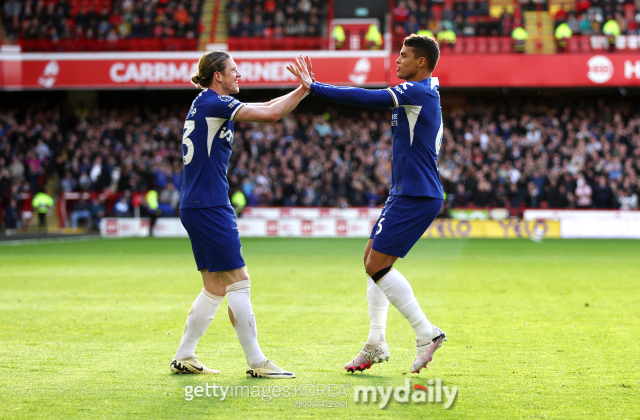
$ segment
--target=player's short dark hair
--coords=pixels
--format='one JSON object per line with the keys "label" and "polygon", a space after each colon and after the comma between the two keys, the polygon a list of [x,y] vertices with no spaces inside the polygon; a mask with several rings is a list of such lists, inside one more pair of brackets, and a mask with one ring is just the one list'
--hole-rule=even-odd
{"label": "player's short dark hair", "polygon": [[403,46],[412,47],[416,58],[423,57],[426,59],[429,71],[433,72],[439,59],[440,52],[438,44],[436,40],[430,37],[413,34],[405,38],[403,42]]}
{"label": "player's short dark hair", "polygon": [[226,62],[231,56],[227,53],[223,51],[209,51],[201,56],[198,63],[198,71],[192,75],[191,82],[195,85],[203,88],[210,87],[213,81],[214,73],[217,72],[225,72],[227,64]]}

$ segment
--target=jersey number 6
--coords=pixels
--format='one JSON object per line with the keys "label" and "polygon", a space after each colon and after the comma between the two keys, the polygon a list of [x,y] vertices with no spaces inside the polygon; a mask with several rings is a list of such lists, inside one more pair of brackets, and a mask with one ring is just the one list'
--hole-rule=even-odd
{"label": "jersey number 6", "polygon": [[191,120],[186,120],[184,127],[185,131],[183,135],[182,144],[187,147],[187,151],[185,155],[184,153],[183,160],[184,164],[186,165],[190,163],[193,157],[194,151],[194,146],[192,141],[188,137],[195,128],[195,121]]}

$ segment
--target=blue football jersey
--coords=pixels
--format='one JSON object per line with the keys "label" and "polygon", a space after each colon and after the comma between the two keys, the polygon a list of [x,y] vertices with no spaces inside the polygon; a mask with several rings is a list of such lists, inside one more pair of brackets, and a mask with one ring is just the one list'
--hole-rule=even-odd
{"label": "blue football jersey", "polygon": [[417,82],[404,82],[394,87],[386,88],[392,97],[394,104],[391,123],[393,135],[392,160],[392,187],[389,195],[421,196],[426,197],[443,198],[443,188],[437,163],[437,159],[443,136],[443,124],[439,92],[439,85],[438,78],[433,77]]}
{"label": "blue football jersey", "polygon": [[220,206],[229,204],[228,192],[227,167],[232,151],[232,145],[234,137],[233,120],[236,114],[245,104],[229,96],[221,96],[209,89],[204,89],[192,103],[184,125],[182,145],[184,166],[180,202],[180,209],[193,209]]}

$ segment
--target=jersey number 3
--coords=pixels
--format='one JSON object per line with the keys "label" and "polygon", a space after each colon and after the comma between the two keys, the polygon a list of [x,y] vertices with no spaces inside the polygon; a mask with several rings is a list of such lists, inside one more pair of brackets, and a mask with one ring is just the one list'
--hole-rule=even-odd
{"label": "jersey number 3", "polygon": [[185,130],[183,135],[182,144],[187,147],[187,150],[183,157],[184,166],[185,165],[189,164],[193,158],[194,152],[194,146],[192,141],[188,137],[195,128],[195,121],[191,120],[186,120],[184,127]]}

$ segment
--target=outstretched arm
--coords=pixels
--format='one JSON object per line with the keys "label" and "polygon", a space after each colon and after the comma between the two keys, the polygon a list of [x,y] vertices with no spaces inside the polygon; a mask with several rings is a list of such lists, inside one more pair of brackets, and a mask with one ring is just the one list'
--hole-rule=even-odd
{"label": "outstretched arm", "polygon": [[393,94],[389,89],[377,89],[373,90],[350,87],[337,87],[316,82],[310,85],[311,93],[322,98],[331,100],[335,102],[351,105],[356,105],[360,106],[389,109],[395,106]]}
{"label": "outstretched arm", "polygon": [[304,97],[307,92],[305,88],[301,86],[294,91],[269,105],[264,106],[260,105],[256,106],[252,104],[247,104],[240,109],[234,117],[234,121],[238,121],[264,123],[276,122],[290,113]]}
{"label": "outstretched arm", "polygon": [[314,95],[337,102],[352,105],[388,109],[397,106],[397,102],[393,93],[390,88],[382,90],[372,90],[350,87],[339,87],[323,84],[315,81],[312,71],[311,59],[307,55],[304,59],[300,58],[296,60],[296,66],[289,70],[299,78],[302,86],[310,90]]}
{"label": "outstretched arm", "polygon": [[261,103],[247,103],[246,106],[264,106],[264,107],[272,105],[282,100],[295,93],[295,90],[284,95],[273,99],[267,102]]}

